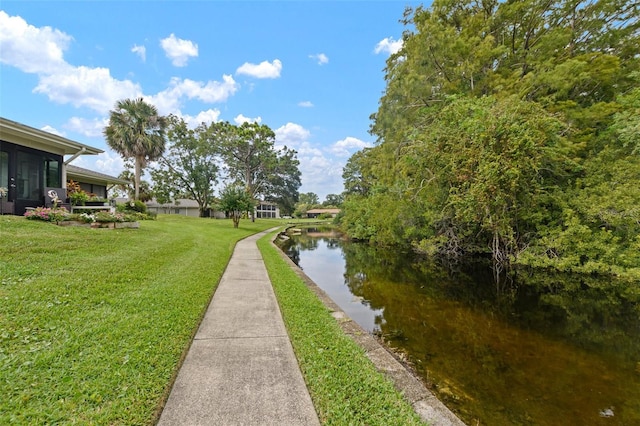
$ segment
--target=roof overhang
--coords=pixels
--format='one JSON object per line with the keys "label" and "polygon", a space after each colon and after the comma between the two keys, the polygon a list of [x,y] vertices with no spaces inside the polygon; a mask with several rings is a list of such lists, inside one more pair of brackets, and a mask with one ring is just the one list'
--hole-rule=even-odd
{"label": "roof overhang", "polygon": [[72,155],[82,151],[82,154],[95,155],[105,152],[104,151],[75,141],[13,121],[0,117],[0,139],[9,142],[35,149],[60,155]]}
{"label": "roof overhang", "polygon": [[87,183],[105,185],[118,184],[124,185],[130,183],[129,181],[101,173],[71,165],[70,164],[66,166],[66,173],[67,179]]}

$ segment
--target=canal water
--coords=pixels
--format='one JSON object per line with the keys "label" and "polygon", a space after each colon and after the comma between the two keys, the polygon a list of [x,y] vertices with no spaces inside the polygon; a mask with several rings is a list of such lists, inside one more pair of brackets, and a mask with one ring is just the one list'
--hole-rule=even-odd
{"label": "canal water", "polygon": [[495,278],[489,265],[442,265],[404,253],[346,241],[331,228],[305,228],[282,244],[282,249],[353,319],[368,331],[377,335],[390,347],[405,355],[425,384],[451,409],[470,425],[640,425],[640,291],[638,283],[616,283],[611,280],[580,275],[519,272],[516,276]]}

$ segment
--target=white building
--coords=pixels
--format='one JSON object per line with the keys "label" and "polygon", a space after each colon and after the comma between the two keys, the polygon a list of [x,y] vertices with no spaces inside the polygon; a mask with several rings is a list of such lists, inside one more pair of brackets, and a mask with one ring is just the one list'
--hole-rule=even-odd
{"label": "white building", "polygon": [[280,210],[276,203],[265,201],[260,201],[256,207],[255,212],[256,218],[280,218]]}
{"label": "white building", "polygon": [[[173,214],[194,217],[199,217],[199,205],[195,200],[187,199],[179,199],[169,203],[160,204],[154,199],[146,203],[148,212],[159,214]],[[280,210],[276,203],[261,201],[256,205],[255,212],[255,218],[280,218]],[[205,213],[205,217],[211,217],[221,219],[226,217],[224,212],[208,209]]]}

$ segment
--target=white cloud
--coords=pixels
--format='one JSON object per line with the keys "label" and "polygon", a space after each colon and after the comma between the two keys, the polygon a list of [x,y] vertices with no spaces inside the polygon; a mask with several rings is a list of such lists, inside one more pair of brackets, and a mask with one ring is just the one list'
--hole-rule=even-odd
{"label": "white cloud", "polygon": [[120,155],[108,149],[104,152],[97,155],[88,155],[80,156],[73,160],[72,164],[79,167],[95,171],[113,176],[118,176],[125,168],[124,161]]}
{"label": "white cloud", "polygon": [[108,68],[91,68],[83,66],[76,67],[69,64],[63,59],[63,53],[67,49],[72,37],[49,27],[37,28],[28,24],[20,16],[10,17],[4,11],[0,11],[0,44],[2,48],[1,62],[16,67],[24,72],[37,74],[40,80],[33,91],[47,96],[51,101],[62,104],[69,103],[77,107],[87,107],[106,114],[118,99],[140,96],[141,92],[139,85],[127,80],[118,80],[112,77]]}
{"label": "white cloud", "polygon": [[95,165],[98,172],[104,173],[113,176],[117,176],[125,169],[124,165],[124,161],[120,155],[114,152],[109,150],[97,155],[97,159],[95,161]]}
{"label": "white cloud", "polygon": [[300,162],[300,168],[302,176],[302,185],[300,189],[301,192],[313,192],[317,194],[321,200],[325,198],[327,193],[339,193],[343,192],[342,171],[345,163],[323,154],[320,150],[310,147],[306,143],[298,151],[298,158]]}
{"label": "white cloud", "polygon": [[109,121],[107,117],[96,119],[88,119],[77,117],[72,117],[67,122],[64,127],[74,132],[79,133],[85,136],[90,137],[101,137],[103,134],[103,129],[107,126]]}
{"label": "white cloud", "polygon": [[215,122],[219,121],[219,117],[221,112],[217,109],[207,109],[209,110],[199,112],[195,117],[187,114],[183,114],[179,112],[173,113],[184,120],[190,128],[195,128],[201,124],[204,123],[208,125]]}
{"label": "white cloud", "polygon": [[63,72],[41,76],[38,84],[33,92],[46,94],[51,101],[63,104],[70,103],[77,107],[87,107],[102,113],[108,112],[118,99],[131,98],[141,96],[141,89],[139,85],[128,80],[118,80],[113,78],[108,68],[90,68],[82,66],[79,67],[70,67]]}
{"label": "white cloud", "polygon": [[178,39],[173,33],[168,37],[161,40],[161,46],[165,52],[166,56],[171,60],[173,65],[177,67],[185,67],[190,57],[198,57],[198,45],[188,40]]}
{"label": "white cloud", "polygon": [[190,98],[194,97],[204,102],[209,102],[209,103],[225,101],[238,90],[239,86],[234,80],[231,75],[223,75],[223,82],[212,81],[208,81],[207,84],[202,87],[195,88],[196,92],[191,94]]}
{"label": "white cloud", "polygon": [[310,108],[314,106],[312,102],[310,101],[302,101],[298,103],[298,106],[306,108]]}
{"label": "white cloud", "polygon": [[323,53],[321,53],[317,54],[309,55],[309,59],[310,58],[316,61],[317,61],[318,65],[321,65],[326,64],[329,62],[329,58]]}
{"label": "white cloud", "polygon": [[340,157],[348,157],[353,153],[350,151],[356,151],[369,146],[370,148],[371,144],[358,139],[353,137],[346,137],[344,140],[340,140],[333,144],[331,148],[331,152]]}
{"label": "white cloud", "polygon": [[17,68],[28,73],[50,73],[66,69],[67,65],[63,58],[63,53],[68,47],[73,38],[65,33],[47,26],[39,28],[30,25],[22,18],[18,16],[10,16],[5,12],[0,10],[0,43],[2,50],[0,57],[0,62]]}
{"label": "white cloud", "polygon": [[292,147],[301,146],[310,136],[310,132],[301,125],[289,122],[274,131],[277,143],[281,145],[286,145]]}
{"label": "white cloud", "polygon": [[240,66],[236,71],[237,74],[242,74],[250,76],[257,78],[271,78],[271,79],[280,77],[280,73],[282,69],[282,64],[280,60],[276,59],[271,63],[267,62],[269,61],[264,61],[259,64],[253,64],[247,62]]}
{"label": "white cloud", "polygon": [[277,149],[286,145],[296,150],[302,176],[302,185],[300,189],[301,192],[313,192],[317,194],[321,200],[329,193],[340,193],[343,191],[342,172],[344,165],[344,160],[334,158],[331,152],[322,150],[309,141],[311,135],[310,131],[298,124],[290,122],[275,130]]}
{"label": "white cloud", "polygon": [[[108,113],[119,99],[142,97],[156,106],[162,114],[173,113],[184,118],[192,128],[203,122],[208,123],[219,121],[220,112],[217,108],[199,112],[196,116],[182,115],[180,109],[182,101],[194,99],[207,103],[224,102],[240,88],[231,75],[223,75],[221,81],[197,81],[175,77],[171,79],[166,89],[153,96],[144,96],[140,84],[127,80],[119,80],[111,76],[109,68],[93,68],[85,66],[74,66],[64,61],[64,54],[73,38],[60,31],[47,27],[35,28],[19,16],[11,17],[0,9],[0,44],[2,51],[0,62],[38,76],[38,83],[32,92],[46,95],[50,101],[61,104],[70,104],[78,108],[89,108],[101,114],[101,118],[89,119],[72,116],[63,127],[67,130],[90,137],[101,137],[103,129],[108,123]],[[174,61],[186,61],[193,56],[197,56],[197,46],[191,42],[177,39],[173,34],[162,42],[166,52]],[[101,158],[101,170],[108,173],[112,170],[117,175],[120,171],[111,157]],[[78,159],[76,164],[93,169],[98,168],[96,157],[92,155],[92,159]],[[140,56],[142,60],[146,60],[146,47],[134,45],[131,51]],[[56,134],[62,134],[50,126],[43,129]]]}
{"label": "white cloud", "polygon": [[210,103],[224,102],[238,90],[239,86],[231,75],[223,75],[223,82],[216,81],[200,82],[188,79],[181,79],[177,77],[172,78],[168,88],[152,96],[148,97],[150,102],[157,107],[161,114],[165,114],[174,113],[180,109],[182,99],[197,99],[203,102]]}
{"label": "white cloud", "polygon": [[141,58],[142,62],[145,62],[146,60],[146,49],[144,45],[142,46],[134,45],[131,50],[131,52],[135,53]]}
{"label": "white cloud", "polygon": [[389,54],[393,54],[398,52],[402,48],[403,44],[403,40],[394,40],[393,37],[388,37],[378,42],[374,49],[374,53],[379,54],[384,52]]}
{"label": "white cloud", "polygon": [[234,118],[234,122],[238,125],[240,125],[244,123],[261,123],[262,120],[260,116],[259,116],[255,118],[251,118],[247,117],[242,114],[240,114]]}
{"label": "white cloud", "polygon": [[57,129],[49,125],[44,125],[40,130],[56,135],[65,137],[65,133],[63,132],[58,131]]}

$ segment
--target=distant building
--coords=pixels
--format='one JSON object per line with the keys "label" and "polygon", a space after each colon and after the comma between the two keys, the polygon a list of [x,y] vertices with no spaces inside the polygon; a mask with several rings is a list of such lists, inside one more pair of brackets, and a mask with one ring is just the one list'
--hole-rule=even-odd
{"label": "distant building", "polygon": [[[179,199],[169,203],[159,203],[154,199],[146,203],[148,212],[159,214],[171,214],[195,217],[199,217],[200,215],[199,205],[196,200],[186,199]],[[219,212],[212,209],[205,209],[205,217],[225,218],[224,212]]]}
{"label": "distant building", "polygon": [[260,201],[255,210],[256,218],[280,218],[280,210],[276,203],[265,201]]}
{"label": "distant building", "polygon": [[[195,200],[187,199],[179,199],[169,203],[160,204],[154,199],[146,203],[149,212],[159,214],[173,214],[194,217],[199,217],[199,205]],[[262,201],[256,206],[255,213],[255,218],[280,218],[280,211],[277,205],[274,203]],[[226,216],[225,212],[218,211],[213,209],[207,209],[205,212],[205,217],[211,217],[223,220]],[[118,199],[117,202],[125,202],[127,199]]]}
{"label": "distant building", "polygon": [[330,215],[331,217],[335,217],[339,214],[341,210],[339,209],[311,209],[306,212],[307,218],[317,218],[321,215],[326,214]]}

